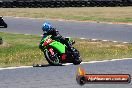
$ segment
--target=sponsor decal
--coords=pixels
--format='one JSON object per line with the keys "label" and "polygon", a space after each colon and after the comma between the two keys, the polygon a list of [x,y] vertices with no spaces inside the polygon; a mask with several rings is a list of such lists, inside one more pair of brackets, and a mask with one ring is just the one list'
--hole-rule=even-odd
{"label": "sponsor decal", "polygon": [[121,84],[126,83],[130,83],[131,81],[131,76],[128,74],[87,74],[83,68],[79,67],[78,70],[78,74],[77,72],[76,79],[77,83],[81,85],[93,83],[97,83],[110,84],[119,84],[117,83]]}

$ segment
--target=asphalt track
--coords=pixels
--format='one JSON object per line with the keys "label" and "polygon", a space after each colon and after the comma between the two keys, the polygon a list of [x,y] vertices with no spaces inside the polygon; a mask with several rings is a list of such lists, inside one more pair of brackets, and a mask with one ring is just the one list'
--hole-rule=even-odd
{"label": "asphalt track", "polygon": [[[78,66],[73,65],[70,65],[66,66],[53,66],[37,67],[31,68],[33,67],[27,68],[3,70],[0,70],[0,88],[132,88],[132,83],[128,84],[86,84],[82,86],[78,85],[76,81],[76,75],[78,67]],[[127,60],[112,61],[104,62],[99,62],[95,63],[81,64],[81,68],[82,67],[85,69],[87,73],[92,74],[131,74],[132,76],[132,59]]]}
{"label": "asphalt track", "polygon": [[[12,69],[0,70],[0,88],[132,88],[132,84],[87,84],[83,86],[78,85],[76,81],[76,74],[78,66],[73,65],[63,66],[51,66],[45,65],[45,67],[24,68]],[[60,33],[65,36],[77,37],[92,38],[101,39],[114,40],[119,41],[132,42],[132,26],[128,25],[124,25],[106,24],[92,23],[82,22],[70,22],[56,21],[52,21],[50,20],[49,22],[53,23],[54,26],[59,29]],[[112,61],[95,63],[81,64],[81,66],[87,71],[85,72],[92,74],[92,73],[99,74],[97,73],[110,74],[110,73],[117,74],[128,74],[132,75],[132,58],[127,60]],[[1,31],[16,33],[29,34],[35,34],[39,35],[42,33],[41,28],[41,26],[43,22],[43,20],[30,19],[22,18],[24,19],[18,18],[6,17],[5,20],[8,25],[7,29],[0,30]]]}
{"label": "asphalt track", "polygon": [[114,24],[98,23],[82,22],[63,21],[44,20],[36,19],[21,18],[5,17],[4,18],[6,23],[8,24],[8,28],[6,29],[0,30],[0,31],[16,33],[28,34],[32,34],[41,35],[42,33],[41,27],[44,21],[50,22],[53,26],[57,28],[62,35],[65,36],[87,38],[92,39],[90,38],[105,40],[119,41],[124,42],[132,42],[132,25]]}

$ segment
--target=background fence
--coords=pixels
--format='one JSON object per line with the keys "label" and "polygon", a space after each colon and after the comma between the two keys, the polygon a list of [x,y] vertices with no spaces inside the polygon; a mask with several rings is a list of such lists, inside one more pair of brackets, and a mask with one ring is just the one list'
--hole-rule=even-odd
{"label": "background fence", "polygon": [[112,6],[110,7],[119,6],[132,6],[132,0],[0,0],[0,8],[21,8],[25,7],[24,8],[28,7],[30,8],[34,7],[35,8],[40,7],[38,8],[47,7],[53,7],[51,8],[58,7],[96,7],[94,6],[99,7],[105,7]]}

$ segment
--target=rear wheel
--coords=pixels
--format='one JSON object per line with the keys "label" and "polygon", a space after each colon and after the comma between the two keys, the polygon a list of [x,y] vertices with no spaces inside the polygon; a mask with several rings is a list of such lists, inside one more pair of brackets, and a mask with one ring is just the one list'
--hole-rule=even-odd
{"label": "rear wheel", "polygon": [[46,59],[50,65],[63,65],[60,63],[60,59],[59,59],[56,51],[53,56],[48,50],[45,50],[44,53]]}

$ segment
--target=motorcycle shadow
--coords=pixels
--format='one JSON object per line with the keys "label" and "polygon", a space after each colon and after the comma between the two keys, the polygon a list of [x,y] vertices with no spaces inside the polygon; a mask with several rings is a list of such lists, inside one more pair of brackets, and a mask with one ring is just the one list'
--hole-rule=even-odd
{"label": "motorcycle shadow", "polygon": [[45,67],[58,66],[67,66],[65,65],[56,65],[44,64],[33,64],[33,67]]}

